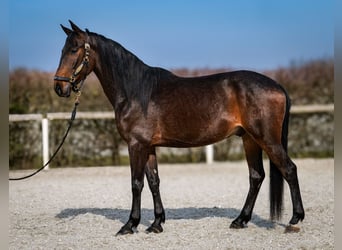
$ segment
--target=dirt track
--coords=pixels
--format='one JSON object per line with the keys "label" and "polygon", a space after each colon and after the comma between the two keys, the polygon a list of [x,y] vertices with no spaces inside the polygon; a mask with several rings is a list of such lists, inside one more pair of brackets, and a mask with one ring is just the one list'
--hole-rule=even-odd
{"label": "dirt track", "polygon": [[[300,233],[284,233],[285,227],[291,216],[292,209],[287,184],[284,193],[285,202],[283,220],[273,223],[269,221],[268,183],[269,179],[265,179],[256,203],[252,219],[245,229],[235,230],[229,228],[230,223],[238,215],[247,195],[248,185],[248,170],[245,162],[216,163],[210,167],[203,164],[189,165],[160,165],[161,193],[166,213],[166,221],[163,234],[146,234],[145,230],[153,220],[153,212],[152,197],[146,183],[142,197],[142,220],[137,232],[133,235],[115,237],[116,233],[128,218],[131,205],[130,180],[129,167],[79,168],[52,169],[30,179],[9,184],[9,204],[10,216],[9,243],[10,249],[334,249],[334,159],[314,160],[308,159],[296,161],[306,217],[300,225]],[[11,178],[28,173],[25,171],[10,172]],[[268,162],[265,162],[265,169],[268,174]]]}

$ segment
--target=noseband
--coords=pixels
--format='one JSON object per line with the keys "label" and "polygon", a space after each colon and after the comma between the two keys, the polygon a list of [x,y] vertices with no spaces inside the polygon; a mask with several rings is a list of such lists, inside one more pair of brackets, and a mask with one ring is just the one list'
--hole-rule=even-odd
{"label": "noseband", "polygon": [[81,63],[74,71],[71,76],[71,77],[54,76],[54,80],[68,82],[70,83],[74,92],[78,92],[79,90],[79,89],[76,82],[75,83],[77,75],[81,72],[84,66],[88,67],[89,58],[90,44],[86,42],[84,46],[85,51],[85,55]]}

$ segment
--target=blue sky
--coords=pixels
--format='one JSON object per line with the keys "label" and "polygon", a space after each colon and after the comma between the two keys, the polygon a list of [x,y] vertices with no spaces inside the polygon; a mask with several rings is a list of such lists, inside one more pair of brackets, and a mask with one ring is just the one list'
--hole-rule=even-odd
{"label": "blue sky", "polygon": [[294,62],[301,62],[319,58],[334,57],[334,4],[332,0],[289,0],[285,1],[265,0],[245,0],[233,1],[225,0],[200,1],[185,0],[163,1],[152,0],[136,1],[132,0],[124,1],[109,0],[105,1],[79,1],[61,0],[57,1],[35,0],[10,0],[9,5],[9,62],[10,70],[20,67],[54,72],[58,66],[61,50],[65,41],[65,34],[58,24],[69,25],[68,19],[74,21],[78,26],[103,35],[116,41],[132,52],[149,65],[163,67],[169,69],[184,67],[191,68],[208,68],[228,67],[238,69],[266,70],[288,65]]}

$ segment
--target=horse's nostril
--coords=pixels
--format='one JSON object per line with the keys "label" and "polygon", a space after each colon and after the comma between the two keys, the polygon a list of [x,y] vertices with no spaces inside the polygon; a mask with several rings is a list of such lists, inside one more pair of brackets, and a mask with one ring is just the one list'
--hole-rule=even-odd
{"label": "horse's nostril", "polygon": [[55,91],[59,96],[62,95],[62,90],[60,86],[59,85],[55,85]]}

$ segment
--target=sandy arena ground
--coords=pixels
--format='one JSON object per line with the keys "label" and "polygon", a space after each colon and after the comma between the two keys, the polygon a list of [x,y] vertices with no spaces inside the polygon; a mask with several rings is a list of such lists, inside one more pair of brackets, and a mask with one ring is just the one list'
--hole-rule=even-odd
{"label": "sandy arena ground", "polygon": [[[305,220],[300,224],[300,233],[284,233],[285,227],[291,217],[292,209],[288,187],[286,184],[284,196],[285,207],[282,220],[274,223],[269,220],[268,175],[264,182],[256,203],[252,219],[247,228],[238,230],[229,228],[230,223],[240,212],[248,192],[248,171],[246,161],[218,163],[208,166],[204,164],[172,165],[160,165],[161,194],[166,212],[166,222],[163,227],[165,232],[158,234],[146,234],[145,230],[153,220],[153,209],[152,198],[146,180],[142,196],[142,221],[134,235],[114,236],[128,218],[131,206],[130,171],[128,167],[103,167],[51,169],[27,180],[9,183],[9,214],[10,218],[9,233],[9,249],[197,249],[333,249],[334,245],[334,159],[306,160],[294,160],[298,167],[298,174],[306,216]],[[19,177],[32,171],[10,171],[10,177]],[[265,169],[268,174],[269,164],[265,161]]]}

